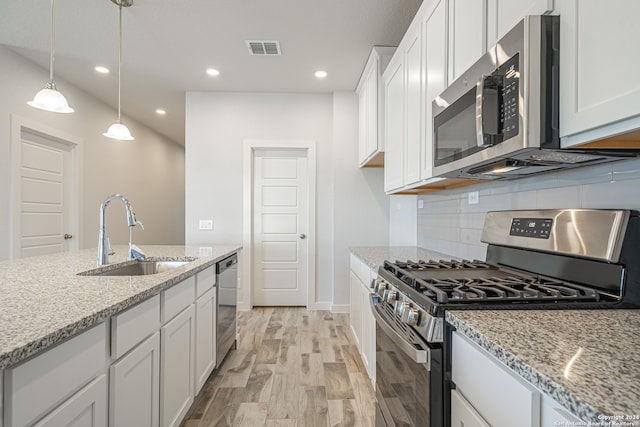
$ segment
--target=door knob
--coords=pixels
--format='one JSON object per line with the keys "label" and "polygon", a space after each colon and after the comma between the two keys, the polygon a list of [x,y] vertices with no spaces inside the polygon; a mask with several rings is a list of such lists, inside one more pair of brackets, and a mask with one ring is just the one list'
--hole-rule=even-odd
{"label": "door knob", "polygon": [[304,239],[306,238],[306,234],[302,233],[301,233],[299,237],[301,238],[299,239]]}
{"label": "door knob", "polygon": [[64,234],[64,236],[63,236],[65,240],[68,240],[73,238],[74,237],[70,234]]}

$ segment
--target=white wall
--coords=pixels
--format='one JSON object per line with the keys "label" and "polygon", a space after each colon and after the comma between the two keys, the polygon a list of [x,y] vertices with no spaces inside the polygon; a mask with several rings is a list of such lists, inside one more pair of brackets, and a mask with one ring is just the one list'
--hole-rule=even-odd
{"label": "white wall", "polygon": [[[114,142],[101,135],[118,116],[114,110],[67,82],[56,78],[56,83],[76,112],[69,114],[57,114],[30,108],[26,103],[48,80],[48,71],[37,66],[3,46],[0,46],[0,91],[2,95],[0,109],[0,259],[8,259],[10,251],[9,245],[11,198],[10,176],[11,142],[11,115],[16,115],[81,139],[83,156],[81,221],[79,244],[80,248],[97,246],[98,232],[98,209],[103,198],[112,193],[122,193],[130,200],[138,217],[145,224],[145,231],[134,231],[134,242],[144,244],[180,244],[184,242],[184,148],[127,117],[123,118],[137,140],[130,142]],[[108,208],[108,231],[113,243],[128,243],[129,235],[123,208],[113,203]]]}
{"label": "white wall", "polygon": [[[544,174],[512,181],[483,183],[473,186],[419,196],[424,202],[424,209],[418,209],[418,246],[465,258],[485,259],[486,245],[481,242],[480,238],[486,212],[492,210],[566,208],[613,208],[640,209],[640,158],[558,172]],[[479,191],[479,204],[468,205],[468,191]]]}
{"label": "white wall", "polygon": [[[353,93],[325,94],[278,94],[189,92],[186,98],[186,239],[188,244],[228,243],[241,243],[243,236],[242,144],[245,139],[266,140],[317,140],[317,176],[316,225],[317,283],[316,308],[331,308],[332,304],[343,307],[348,301],[348,247],[369,244],[386,244],[388,232],[387,223],[388,208],[382,190],[382,171],[362,171],[357,168],[357,101]],[[198,226],[199,219],[214,219],[214,231],[199,231]],[[242,285],[238,304],[246,304],[251,286]]]}
{"label": "white wall", "polygon": [[[333,254],[334,260],[333,283],[333,311],[347,311],[349,302],[349,246],[385,246],[389,244],[389,198],[384,193],[383,168],[357,168],[358,160],[358,99],[354,92],[338,92],[334,94],[333,113],[333,174],[334,192],[333,201],[334,237]],[[413,235],[415,240],[415,227]]]}
{"label": "white wall", "polygon": [[389,246],[417,246],[417,195],[391,195],[389,203]]}

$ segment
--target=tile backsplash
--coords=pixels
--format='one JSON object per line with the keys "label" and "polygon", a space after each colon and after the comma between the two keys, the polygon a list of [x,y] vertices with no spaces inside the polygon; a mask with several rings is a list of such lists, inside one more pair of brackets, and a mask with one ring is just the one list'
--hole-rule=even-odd
{"label": "tile backsplash", "polygon": [[[513,181],[491,182],[419,196],[418,200],[424,200],[423,208],[417,210],[417,222],[418,246],[469,259],[485,259],[486,245],[481,242],[480,238],[486,212],[494,210],[560,208],[621,208],[640,209],[640,159],[632,159],[570,170],[543,174]],[[479,204],[468,204],[468,193],[472,191],[479,191]]]}

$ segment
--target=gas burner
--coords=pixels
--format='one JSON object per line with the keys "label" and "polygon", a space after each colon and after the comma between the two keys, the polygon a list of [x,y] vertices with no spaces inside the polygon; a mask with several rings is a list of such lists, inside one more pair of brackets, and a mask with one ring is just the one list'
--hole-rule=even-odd
{"label": "gas burner", "polygon": [[468,269],[491,268],[491,266],[482,261],[476,260],[471,261],[469,260],[434,260],[424,261],[425,260],[414,261],[410,260],[404,261],[397,260],[393,263],[389,263],[389,264],[408,271],[436,269]]}

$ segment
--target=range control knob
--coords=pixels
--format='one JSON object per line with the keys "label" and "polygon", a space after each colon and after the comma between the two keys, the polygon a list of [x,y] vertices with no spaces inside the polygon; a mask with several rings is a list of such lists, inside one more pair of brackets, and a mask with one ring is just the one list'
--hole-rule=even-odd
{"label": "range control knob", "polygon": [[398,315],[401,319],[404,312],[409,306],[410,303],[405,301],[396,300],[395,303],[394,310],[397,316]]}
{"label": "range control knob", "polygon": [[408,307],[403,311],[402,316],[402,321],[407,324],[411,326],[416,326],[419,322],[419,316],[420,318],[419,312],[416,308],[410,307]]}
{"label": "range control knob", "polygon": [[376,280],[374,286],[374,291],[377,293],[381,296],[386,288],[386,284],[384,281],[380,280]]}
{"label": "range control knob", "polygon": [[393,305],[395,300],[397,300],[397,291],[389,289],[388,288],[385,292],[384,299],[386,302]]}

